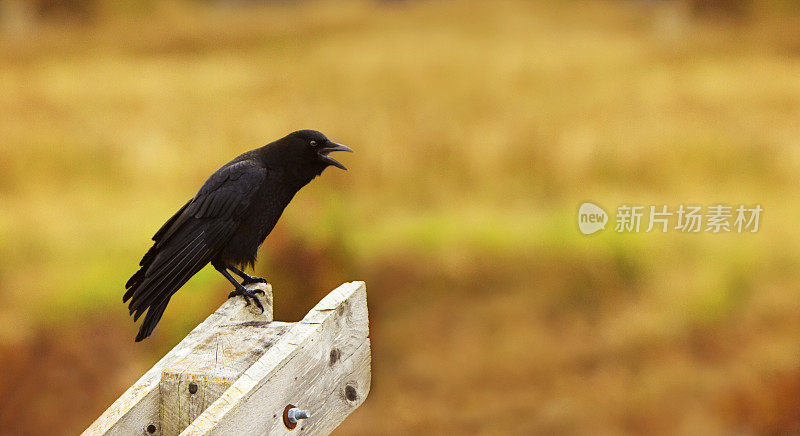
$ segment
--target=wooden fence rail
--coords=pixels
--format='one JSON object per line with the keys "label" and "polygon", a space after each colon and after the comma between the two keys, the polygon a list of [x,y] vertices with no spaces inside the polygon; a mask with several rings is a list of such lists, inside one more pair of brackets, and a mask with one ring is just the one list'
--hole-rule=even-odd
{"label": "wooden fence rail", "polygon": [[[266,291],[261,301],[265,309],[262,314],[254,305],[246,306],[242,298],[230,299],[190,333],[120,397],[85,431],[82,435],[219,435],[328,434],[365,400],[370,388],[370,346],[365,283],[351,282],[340,286],[328,294],[300,322],[290,323],[272,321],[272,288],[268,285],[258,284],[247,287]],[[288,416],[299,410],[309,411],[310,418],[294,421]]]}

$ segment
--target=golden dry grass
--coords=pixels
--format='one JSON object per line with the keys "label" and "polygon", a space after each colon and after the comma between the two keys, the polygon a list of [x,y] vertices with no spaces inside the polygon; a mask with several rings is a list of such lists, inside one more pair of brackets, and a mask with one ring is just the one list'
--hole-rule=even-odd
{"label": "golden dry grass", "polygon": [[[548,4],[507,0],[472,4],[450,1],[389,4],[356,1],[226,9],[188,5],[158,6],[146,16],[111,16],[89,27],[49,25],[30,37],[0,43],[0,201],[0,335],[8,350],[24,349],[43,329],[73,329],[88,313],[126,324],[120,291],[158,225],[193,192],[210,172],[238,153],[299,128],[316,128],[358,150],[346,159],[350,173],[329,172],[300,193],[265,246],[258,269],[275,284],[278,318],[300,317],[326,290],[345,280],[368,280],[374,354],[374,385],[367,403],[344,424],[340,434],[405,434],[411,432],[487,434],[662,432],[694,434],[797,431],[800,414],[800,294],[797,290],[798,246],[796,175],[800,169],[800,57],[792,18],[765,11],[746,22],[682,22],[666,28],[664,6],[592,1]],[[578,205],[588,199],[613,210],[618,204],[760,203],[765,209],[760,233],[720,235],[578,233],[574,220]],[[204,317],[226,294],[225,285],[213,272],[203,271],[174,298],[155,340],[137,348],[122,334],[108,336],[124,359],[136,354],[140,370]],[[137,375],[128,367],[118,386],[88,400],[86,416],[57,417],[80,429]]]}

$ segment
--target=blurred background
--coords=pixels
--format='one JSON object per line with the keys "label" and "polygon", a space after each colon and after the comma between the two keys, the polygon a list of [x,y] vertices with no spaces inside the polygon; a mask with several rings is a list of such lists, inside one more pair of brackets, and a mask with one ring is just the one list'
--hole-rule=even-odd
{"label": "blurred background", "polygon": [[[225,300],[231,286],[209,267],[190,281],[172,301],[153,337],[140,345],[120,296],[157,228],[195,192],[210,173],[235,156],[300,128],[316,128],[357,151],[341,158],[351,171],[328,171],[298,194],[261,250],[256,272],[274,284],[276,320],[297,321],[328,291],[346,280],[367,281],[373,353],[373,385],[367,402],[347,419],[336,434],[573,434],[578,433],[783,434],[800,432],[800,236],[797,179],[800,165],[800,3],[794,0],[578,1],[265,1],[0,0],[0,434],[77,434],[160,357]],[[764,209],[758,233],[614,233],[613,214],[621,203],[677,207],[680,203],[761,205]],[[577,209],[584,200],[598,203],[613,216],[606,230],[587,237],[577,230]]]}

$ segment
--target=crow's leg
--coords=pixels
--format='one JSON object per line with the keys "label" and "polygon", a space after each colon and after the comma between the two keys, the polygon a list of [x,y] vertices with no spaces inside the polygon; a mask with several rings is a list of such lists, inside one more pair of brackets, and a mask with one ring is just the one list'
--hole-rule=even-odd
{"label": "crow's leg", "polygon": [[264,291],[258,290],[252,291],[245,288],[229,274],[225,267],[217,265],[213,265],[225,278],[233,284],[236,289],[229,294],[228,298],[242,295],[245,299],[246,305],[250,305],[251,300],[260,308],[263,314],[264,308],[256,294],[260,293],[264,295]]}
{"label": "crow's leg", "polygon": [[227,268],[235,274],[242,278],[243,280],[241,284],[246,285],[256,283],[267,283],[267,279],[251,276],[247,274],[243,271],[233,266],[228,265]]}

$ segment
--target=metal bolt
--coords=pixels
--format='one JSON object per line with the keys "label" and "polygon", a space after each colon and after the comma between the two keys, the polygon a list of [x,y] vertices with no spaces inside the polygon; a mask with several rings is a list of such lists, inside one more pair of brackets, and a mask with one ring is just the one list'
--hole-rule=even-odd
{"label": "metal bolt", "polygon": [[298,420],[303,419],[307,419],[311,416],[309,411],[300,409],[295,407],[288,410],[287,414],[288,420],[292,423],[297,423]]}
{"label": "metal bolt", "polygon": [[298,420],[310,418],[310,412],[306,410],[302,410],[296,407],[292,404],[288,404],[284,409],[283,414],[283,422],[287,429],[292,430],[297,427]]}

